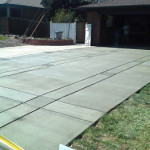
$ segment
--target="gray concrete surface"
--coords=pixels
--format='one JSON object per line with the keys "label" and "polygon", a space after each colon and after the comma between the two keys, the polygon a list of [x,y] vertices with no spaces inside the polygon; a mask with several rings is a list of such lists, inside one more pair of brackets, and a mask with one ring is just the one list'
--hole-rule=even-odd
{"label": "gray concrete surface", "polygon": [[[7,49],[0,52],[0,105],[0,134],[6,137],[26,150],[57,150],[60,144],[67,144],[70,142],[96,121],[103,115],[122,102],[134,93],[150,82],[150,51],[148,50],[112,48],[94,47],[68,47],[58,48],[40,47],[22,47],[23,55],[19,50],[21,47]],[[0,149],[6,150],[6,147],[0,144]],[[10,51],[15,52],[13,55]]]}

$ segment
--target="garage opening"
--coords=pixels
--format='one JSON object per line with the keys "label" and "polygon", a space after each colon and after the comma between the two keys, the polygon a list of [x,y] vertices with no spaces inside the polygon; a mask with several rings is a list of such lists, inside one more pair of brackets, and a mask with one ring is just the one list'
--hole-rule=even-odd
{"label": "garage opening", "polygon": [[149,15],[112,15],[114,16],[108,15],[103,15],[102,19],[101,32],[101,44],[109,46],[107,45],[113,46],[111,45],[118,46],[150,46],[150,19]]}

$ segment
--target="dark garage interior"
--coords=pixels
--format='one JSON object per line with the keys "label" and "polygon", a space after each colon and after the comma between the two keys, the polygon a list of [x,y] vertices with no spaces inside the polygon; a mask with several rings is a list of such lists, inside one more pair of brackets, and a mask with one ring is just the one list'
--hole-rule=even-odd
{"label": "dark garage interior", "polygon": [[[117,46],[150,46],[150,19],[149,15],[116,15],[112,16],[104,15],[102,18],[101,35],[101,44],[104,45],[115,45],[116,41],[117,43],[116,47]],[[126,23],[129,27],[128,35],[128,39],[129,40],[125,41],[124,33],[124,29],[123,28]]]}

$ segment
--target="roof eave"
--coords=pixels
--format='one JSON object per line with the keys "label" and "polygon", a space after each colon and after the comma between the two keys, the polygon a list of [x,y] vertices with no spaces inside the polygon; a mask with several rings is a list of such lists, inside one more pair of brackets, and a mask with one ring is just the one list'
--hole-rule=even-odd
{"label": "roof eave", "polygon": [[41,7],[35,6],[30,6],[24,5],[10,4],[6,3],[4,4],[0,4],[0,7],[12,7],[10,6],[14,7],[27,8],[27,7],[34,8],[42,8],[40,9],[44,8],[42,9],[46,8],[42,6]]}
{"label": "roof eave", "polygon": [[114,9],[117,8],[128,8],[135,7],[133,8],[138,7],[136,8],[145,7],[150,7],[150,5],[124,5],[122,6],[104,6],[90,7],[86,7],[82,6],[77,8],[77,10],[85,10],[83,11],[90,10],[96,10],[101,9],[114,8]]}

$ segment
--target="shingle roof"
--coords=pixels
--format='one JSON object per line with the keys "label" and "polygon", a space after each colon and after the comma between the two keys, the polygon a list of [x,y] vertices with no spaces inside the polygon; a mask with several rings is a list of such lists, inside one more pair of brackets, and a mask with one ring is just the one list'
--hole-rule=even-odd
{"label": "shingle roof", "polygon": [[88,8],[86,9],[91,8],[95,8],[110,7],[121,7],[125,6],[123,7],[128,6],[145,6],[150,5],[150,0],[100,0],[100,2],[87,5],[85,5],[78,8]]}
{"label": "shingle roof", "polygon": [[41,1],[43,0],[0,0],[0,5],[3,4],[13,5],[26,6],[34,7],[43,8],[42,4],[41,6]]}

